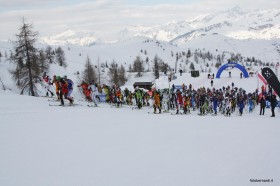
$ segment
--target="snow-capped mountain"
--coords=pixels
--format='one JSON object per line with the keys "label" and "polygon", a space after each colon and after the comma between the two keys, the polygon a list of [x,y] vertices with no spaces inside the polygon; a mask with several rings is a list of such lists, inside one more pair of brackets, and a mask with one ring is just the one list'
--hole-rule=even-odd
{"label": "snow-capped mountain", "polygon": [[[226,11],[196,16],[198,17],[191,18],[181,21],[175,21],[159,25],[152,26],[138,25],[130,25],[120,31],[117,37],[114,41],[118,41],[121,42],[130,38],[140,36],[162,41],[170,42],[177,45],[184,45],[188,42],[195,39],[199,39],[203,36],[208,35],[219,35],[240,40],[249,39],[260,39],[271,40],[280,38],[280,9],[265,10],[245,11],[239,7],[235,7]],[[82,31],[68,30],[56,35],[41,38],[42,41],[51,45],[58,45],[71,44],[88,46],[106,40],[108,44],[107,38],[103,38],[99,37],[94,33]]]}
{"label": "snow-capped mountain", "polygon": [[[127,36],[144,36],[152,38],[159,40],[170,41],[177,44],[184,44],[189,41],[200,37],[201,36],[212,34],[221,35],[236,39],[273,39],[280,38],[280,10],[269,10],[255,11],[251,12],[243,11],[240,7],[236,7],[226,11],[210,14],[197,16],[197,17],[182,21],[169,23],[162,25],[158,25],[151,28],[143,30],[140,26],[138,30],[136,27],[128,27],[125,29],[125,33],[128,33]],[[121,34],[123,35],[123,31]]]}
{"label": "snow-capped mountain", "polygon": [[42,36],[41,41],[50,45],[62,45],[69,44],[78,45],[89,46],[95,44],[99,40],[95,33],[90,32],[86,31],[76,31],[69,29],[59,34],[48,37],[43,37]]}

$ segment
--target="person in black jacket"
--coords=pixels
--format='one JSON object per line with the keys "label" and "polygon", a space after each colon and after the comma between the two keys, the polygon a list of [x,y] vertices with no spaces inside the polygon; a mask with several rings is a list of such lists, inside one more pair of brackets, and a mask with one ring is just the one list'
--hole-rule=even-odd
{"label": "person in black jacket", "polygon": [[275,117],[275,112],[274,111],[277,104],[277,100],[275,95],[272,95],[271,98],[270,103],[271,101],[271,109],[272,113],[271,117]]}
{"label": "person in black jacket", "polygon": [[263,95],[259,101],[260,105],[260,115],[264,115],[266,105],[266,101],[264,96]]}

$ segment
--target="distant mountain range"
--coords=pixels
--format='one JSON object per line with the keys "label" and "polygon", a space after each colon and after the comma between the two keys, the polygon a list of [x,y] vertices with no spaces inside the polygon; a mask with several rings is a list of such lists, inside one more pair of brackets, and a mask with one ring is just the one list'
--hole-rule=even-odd
{"label": "distant mountain range", "polygon": [[47,37],[42,37],[40,40],[47,44],[52,45],[62,45],[71,44],[76,45],[89,46],[95,44],[98,40],[98,39],[95,34],[96,33],[93,33],[85,31],[75,31],[70,29],[56,35],[51,36]]}
{"label": "distant mountain range", "polygon": [[[129,26],[123,29],[118,35],[118,37],[115,41],[121,42],[136,36],[151,38],[156,40],[169,42],[175,45],[184,45],[190,41],[200,39],[205,36],[212,35],[218,35],[239,40],[254,39],[269,40],[280,39],[280,9],[262,10],[257,10],[249,12],[243,10],[239,7],[234,7],[234,8],[220,12],[204,15],[200,15],[194,18],[182,21],[168,23],[161,25],[156,25],[152,27],[147,27],[142,25],[134,26]],[[97,36],[94,32],[82,31],[75,31],[70,29],[59,34],[41,38],[42,41],[51,45],[58,45],[69,44],[89,46],[98,43],[104,43],[105,39]]]}

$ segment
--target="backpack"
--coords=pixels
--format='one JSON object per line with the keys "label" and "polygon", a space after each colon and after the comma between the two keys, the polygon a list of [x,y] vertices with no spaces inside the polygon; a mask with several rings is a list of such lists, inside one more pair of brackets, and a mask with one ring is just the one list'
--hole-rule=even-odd
{"label": "backpack", "polygon": [[73,89],[74,84],[72,80],[71,79],[67,79],[68,89]]}
{"label": "backpack", "polygon": [[49,83],[49,76],[43,76],[43,78],[44,82]]}

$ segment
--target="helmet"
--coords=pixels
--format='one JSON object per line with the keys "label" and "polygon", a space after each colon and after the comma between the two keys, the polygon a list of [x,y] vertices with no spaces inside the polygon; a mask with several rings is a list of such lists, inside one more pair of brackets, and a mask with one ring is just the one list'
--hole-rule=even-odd
{"label": "helmet", "polygon": [[63,78],[66,79],[67,79],[67,76],[65,74]]}
{"label": "helmet", "polygon": [[56,76],[56,80],[60,81],[59,80],[61,79],[60,76]]}

